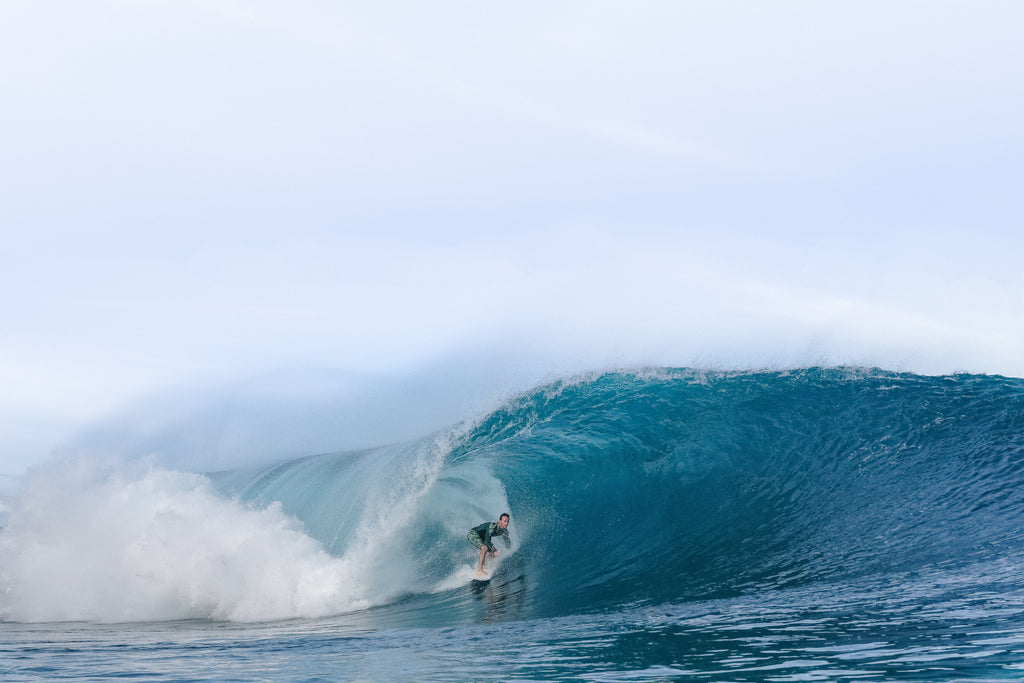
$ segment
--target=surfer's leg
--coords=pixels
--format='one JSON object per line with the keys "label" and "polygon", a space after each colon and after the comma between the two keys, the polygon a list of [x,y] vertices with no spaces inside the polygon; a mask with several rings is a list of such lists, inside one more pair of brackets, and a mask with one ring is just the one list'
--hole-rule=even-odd
{"label": "surfer's leg", "polygon": [[478,564],[477,571],[477,575],[485,575],[486,573],[484,569],[485,562],[488,551],[487,545],[482,545],[480,549],[479,559]]}

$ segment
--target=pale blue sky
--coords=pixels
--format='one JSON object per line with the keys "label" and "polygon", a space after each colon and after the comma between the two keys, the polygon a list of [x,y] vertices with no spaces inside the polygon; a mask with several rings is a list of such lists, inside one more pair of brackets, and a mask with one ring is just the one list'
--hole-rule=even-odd
{"label": "pale blue sky", "polygon": [[460,352],[507,359],[527,375],[614,364],[653,363],[734,367],[853,363],[929,373],[963,371],[1024,375],[1024,282],[1021,184],[1024,179],[1024,6],[1016,2],[656,2],[376,3],[111,0],[48,2],[8,0],[0,8],[0,472],[13,472],[94,421],[154,391],[223,384],[285,368],[316,367],[395,377]]}

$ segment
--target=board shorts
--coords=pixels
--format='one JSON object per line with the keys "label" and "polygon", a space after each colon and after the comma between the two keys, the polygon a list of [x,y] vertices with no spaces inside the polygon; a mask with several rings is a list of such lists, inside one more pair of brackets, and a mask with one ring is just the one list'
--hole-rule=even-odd
{"label": "board shorts", "polygon": [[480,548],[484,547],[483,538],[474,530],[470,530],[467,537],[470,542],[473,546],[479,550]]}

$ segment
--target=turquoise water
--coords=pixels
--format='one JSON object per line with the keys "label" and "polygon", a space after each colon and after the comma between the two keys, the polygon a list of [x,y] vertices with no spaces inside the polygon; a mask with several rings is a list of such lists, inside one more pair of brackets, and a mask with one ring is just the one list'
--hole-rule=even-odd
{"label": "turquoise water", "polygon": [[1003,562],[953,576],[942,572],[890,577],[890,582],[773,591],[766,594],[557,617],[508,621],[500,606],[514,591],[499,595],[477,594],[468,597],[480,621],[450,626],[401,626],[404,615],[378,609],[357,615],[262,624],[191,622],[120,625],[80,624],[16,625],[4,635],[0,669],[5,681],[36,680],[44,678],[166,680],[407,680],[746,681],[1019,680],[1024,674],[1024,591],[1020,587],[1020,563]]}
{"label": "turquoise water", "polygon": [[[930,377],[846,368],[754,373],[717,373],[652,369],[578,377],[525,392],[491,414],[419,441],[360,452],[323,454],[256,469],[194,475],[140,463],[74,461],[39,472],[10,505],[2,538],[0,673],[4,680],[129,678],[141,680],[576,680],[593,681],[1012,680],[1024,677],[1024,381],[997,377]],[[509,510],[513,540],[486,587],[469,584],[474,552],[465,540],[466,529]]]}

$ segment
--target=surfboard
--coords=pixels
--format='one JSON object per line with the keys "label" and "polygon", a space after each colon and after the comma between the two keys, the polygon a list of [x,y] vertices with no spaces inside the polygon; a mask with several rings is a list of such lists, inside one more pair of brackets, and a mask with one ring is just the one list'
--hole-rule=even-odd
{"label": "surfboard", "polygon": [[490,577],[474,577],[469,580],[467,585],[471,593],[479,595],[488,589],[490,585]]}

